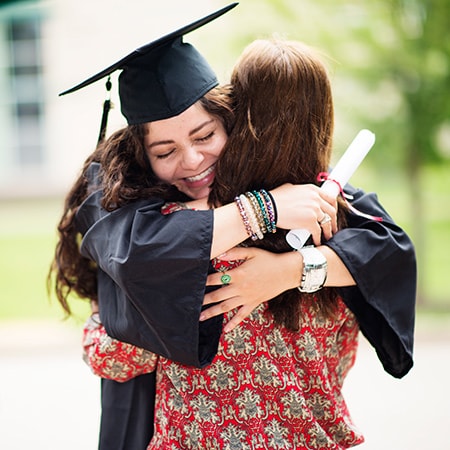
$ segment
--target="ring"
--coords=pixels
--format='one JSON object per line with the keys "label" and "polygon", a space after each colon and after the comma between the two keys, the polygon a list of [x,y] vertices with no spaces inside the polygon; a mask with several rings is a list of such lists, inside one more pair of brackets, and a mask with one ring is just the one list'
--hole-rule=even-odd
{"label": "ring", "polygon": [[231,276],[227,274],[223,274],[220,279],[222,284],[224,285],[228,285],[231,281]]}
{"label": "ring", "polygon": [[330,215],[329,215],[325,213],[323,219],[319,221],[319,223],[321,226],[327,223],[331,222],[332,219],[331,219]]}

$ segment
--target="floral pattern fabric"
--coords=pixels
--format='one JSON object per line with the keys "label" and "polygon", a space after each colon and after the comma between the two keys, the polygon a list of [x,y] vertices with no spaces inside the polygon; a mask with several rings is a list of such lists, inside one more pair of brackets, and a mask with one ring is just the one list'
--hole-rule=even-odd
{"label": "floral pattern fabric", "polygon": [[[301,328],[297,333],[276,325],[266,303],[261,305],[245,320],[231,332],[222,334],[217,355],[208,367],[201,369],[184,366],[146,351],[110,338],[100,324],[86,326],[84,332],[84,345],[87,362],[97,375],[121,381],[154,370],[157,363],[157,388],[155,408],[155,432],[147,450],[203,449],[208,450],[240,450],[345,449],[363,442],[363,437],[354,426],[342,395],[342,388],[345,377],[355,361],[359,330],[356,319],[341,299],[337,299],[337,312],[332,319],[324,319],[317,315],[313,303],[302,302]],[[228,262],[214,261],[216,270],[226,270]],[[231,312],[225,315],[224,323],[233,316]]]}
{"label": "floral pattern fabric", "polygon": [[114,339],[109,336],[100,321],[98,313],[91,316],[85,324],[83,331],[83,359],[95,374],[103,378],[111,379],[120,382],[124,382],[141,374],[153,372],[157,365],[158,355],[144,349]]}
{"label": "floral pattern fabric", "polygon": [[347,448],[362,442],[362,437],[354,428],[341,392],[343,381],[355,358],[358,330],[355,319],[342,302],[339,302],[338,319],[320,321],[312,308],[304,307],[301,331],[294,333],[275,325],[265,303],[255,310],[252,315],[230,333],[223,334],[218,353],[212,364],[205,369],[195,369],[177,364],[164,358],[159,359],[157,374],[158,392],[156,402],[155,434],[148,449],[286,449],[336,449]]}

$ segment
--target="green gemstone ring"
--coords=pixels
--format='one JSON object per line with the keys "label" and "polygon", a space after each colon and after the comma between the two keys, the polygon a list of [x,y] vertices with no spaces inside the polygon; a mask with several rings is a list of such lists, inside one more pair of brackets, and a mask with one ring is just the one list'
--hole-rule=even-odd
{"label": "green gemstone ring", "polygon": [[223,274],[221,277],[221,281],[223,285],[228,285],[231,281],[231,276],[227,274]]}

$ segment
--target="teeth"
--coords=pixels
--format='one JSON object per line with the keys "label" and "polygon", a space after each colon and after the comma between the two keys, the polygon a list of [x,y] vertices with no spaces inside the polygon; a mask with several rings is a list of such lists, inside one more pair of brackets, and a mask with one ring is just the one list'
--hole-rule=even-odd
{"label": "teeth", "polygon": [[192,182],[198,181],[210,174],[214,170],[214,166],[212,166],[200,174],[192,177],[186,177],[186,180]]}

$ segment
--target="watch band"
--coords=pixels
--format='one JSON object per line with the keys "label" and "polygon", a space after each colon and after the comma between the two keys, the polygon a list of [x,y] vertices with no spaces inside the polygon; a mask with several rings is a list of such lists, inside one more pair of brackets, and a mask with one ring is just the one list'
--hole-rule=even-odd
{"label": "watch band", "polygon": [[300,285],[298,288],[300,292],[311,293],[318,291],[323,287],[327,277],[327,260],[323,254],[313,246],[308,246],[300,249],[299,251],[302,255],[303,259],[303,264],[302,277]]}

